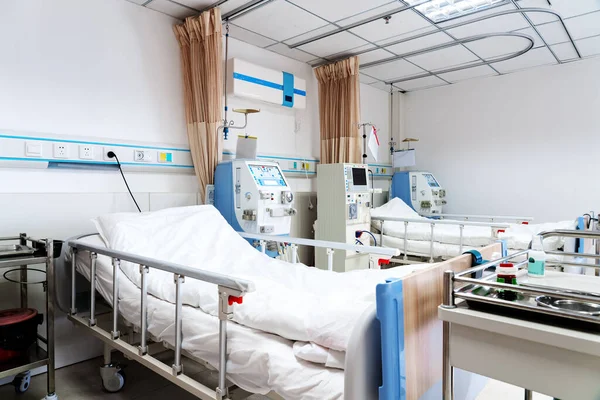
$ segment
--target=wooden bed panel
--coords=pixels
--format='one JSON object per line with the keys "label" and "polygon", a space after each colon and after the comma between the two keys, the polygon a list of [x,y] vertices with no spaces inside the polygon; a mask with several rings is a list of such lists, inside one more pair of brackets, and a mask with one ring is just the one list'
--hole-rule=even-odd
{"label": "wooden bed panel", "polygon": [[[406,400],[417,400],[442,378],[442,323],[438,318],[438,306],[442,303],[444,271],[450,270],[460,272],[472,267],[472,256],[464,255],[435,265],[428,269],[422,270],[403,279],[405,357],[406,375]],[[484,259],[491,259],[493,252],[501,252],[501,245],[498,243],[490,245],[479,250]]]}

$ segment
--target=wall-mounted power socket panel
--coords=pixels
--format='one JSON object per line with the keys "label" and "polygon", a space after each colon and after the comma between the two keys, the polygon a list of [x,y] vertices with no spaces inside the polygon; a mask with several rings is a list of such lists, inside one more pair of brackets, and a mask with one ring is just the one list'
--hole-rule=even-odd
{"label": "wall-mounted power socket panel", "polygon": [[55,158],[68,159],[69,157],[69,145],[66,143],[53,143],[53,157]]}
{"label": "wall-mounted power socket panel", "polygon": [[153,161],[152,152],[148,150],[134,150],[134,161],[137,162],[151,162]]}
{"label": "wall-mounted power socket panel", "polygon": [[94,159],[94,150],[92,145],[88,145],[87,144],[83,145],[79,145],[79,158],[82,159]]}

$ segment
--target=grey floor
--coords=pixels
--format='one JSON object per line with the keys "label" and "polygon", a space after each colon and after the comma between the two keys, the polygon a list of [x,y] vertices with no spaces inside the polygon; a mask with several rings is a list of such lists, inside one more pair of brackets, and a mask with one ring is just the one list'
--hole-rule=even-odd
{"label": "grey floor", "polygon": [[[163,378],[137,363],[115,355],[114,360],[121,362],[126,365],[125,371],[127,382],[123,390],[118,393],[107,393],[103,392],[98,368],[102,365],[102,357],[60,369],[56,371],[56,389],[60,400],[100,399],[107,400],[140,399],[151,400],[166,399],[191,400],[196,398]],[[46,374],[37,376],[33,377],[31,387],[26,393],[17,395],[12,385],[7,385],[0,387],[0,400],[41,400],[46,394]],[[218,376],[216,372],[194,363],[184,363],[184,369],[187,375],[210,387],[216,387]],[[250,395],[242,391],[236,391],[231,398],[235,400],[267,400],[267,397],[259,395]],[[170,357],[167,353],[164,357]]]}

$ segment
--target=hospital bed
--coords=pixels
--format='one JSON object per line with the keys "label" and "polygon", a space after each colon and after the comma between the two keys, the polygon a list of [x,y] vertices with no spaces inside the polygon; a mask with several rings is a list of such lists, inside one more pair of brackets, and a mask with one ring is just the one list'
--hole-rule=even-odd
{"label": "hospital bed", "polygon": [[[542,231],[553,229],[580,229],[585,225],[581,219],[554,223],[531,225],[532,219],[527,217],[472,216],[464,215],[438,215],[435,219],[424,217],[420,215],[398,198],[394,198],[382,207],[372,210],[371,223],[372,230],[379,235],[379,245],[399,249],[404,257],[393,261],[406,263],[410,262],[409,257],[419,260],[425,258],[432,262],[436,259],[453,257],[466,251],[476,249],[499,240],[505,241],[509,253],[525,249],[529,247],[532,236]],[[546,250],[556,250],[564,245],[562,238],[555,238],[545,242]],[[457,219],[443,219],[452,217]]]}
{"label": "hospital bed", "polygon": [[[377,300],[360,315],[350,333],[343,369],[335,369],[298,359],[293,353],[293,342],[280,336],[239,324],[230,320],[249,292],[262,289],[251,281],[109,248],[96,234],[69,239],[66,248],[72,249],[58,275],[64,277],[57,290],[62,293],[58,303],[68,309],[70,321],[106,343],[105,366],[102,370],[103,381],[121,382],[119,367],[110,363],[110,348],[118,350],[201,399],[228,399],[231,384],[257,394],[275,393],[287,399],[420,399],[441,391],[441,325],[436,316],[436,308],[442,301],[442,277],[445,270],[462,271],[473,266],[473,256],[465,255],[438,264],[404,267],[412,270],[400,278],[377,284]],[[182,288],[185,281],[196,280],[212,284],[211,288],[219,294],[218,315],[214,316],[184,304]],[[219,371],[218,388],[209,388],[186,375],[182,367],[182,357],[207,364]],[[159,271],[172,272],[176,295],[175,302],[164,301],[148,293],[148,276]],[[78,311],[76,305],[78,272],[90,281],[90,312]],[[103,329],[96,315],[95,291],[100,293],[112,309],[108,329]],[[270,240],[344,250],[349,245],[270,236]],[[173,365],[168,365],[153,357],[151,348],[160,344],[175,351]],[[120,269],[121,261],[139,264],[139,286],[134,284]],[[472,393],[476,380],[469,374],[457,373],[457,390]],[[501,249],[498,243],[481,249],[482,258],[488,258]],[[361,246],[362,250],[384,253],[391,250]],[[135,332],[126,338],[119,332],[126,332],[124,325]],[[342,279],[344,275],[321,270],[325,274],[334,274]],[[70,300],[65,306],[65,294]]]}

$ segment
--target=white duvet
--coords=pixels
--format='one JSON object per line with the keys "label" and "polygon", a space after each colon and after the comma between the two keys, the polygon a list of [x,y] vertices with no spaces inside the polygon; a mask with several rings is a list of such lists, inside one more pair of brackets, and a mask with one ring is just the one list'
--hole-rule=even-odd
{"label": "white duvet", "polygon": [[[227,326],[228,343],[227,376],[233,383],[250,392],[264,394],[272,391],[286,399],[295,400],[339,400],[344,398],[344,371],[324,366],[337,366],[334,358],[327,363],[326,350],[299,345],[278,336],[249,328],[231,322]],[[219,346],[218,319],[190,306],[183,306],[183,338],[182,347],[193,356],[201,359],[219,369],[218,350]],[[148,295],[148,332],[154,341],[175,344],[173,323],[175,305]],[[119,311],[126,321],[140,328],[140,290],[128,279],[121,278],[119,282]],[[108,302],[112,304],[112,276],[113,272],[110,258],[99,254],[97,261],[97,289]],[[89,256],[85,253],[77,257],[77,268],[89,281],[90,275]],[[105,246],[101,239],[95,235],[81,240],[96,246]],[[302,361],[307,357],[311,362]]]}
{"label": "white duvet", "polygon": [[[518,250],[527,249],[534,235],[546,230],[563,229],[574,229],[577,221],[561,221],[563,222],[524,225],[520,224],[511,224],[504,232],[500,232],[496,238],[491,227],[471,226],[465,226],[463,233],[463,246],[481,247],[492,243],[498,239],[506,240],[508,248]],[[380,218],[393,217],[416,219],[422,220],[427,223],[409,223],[407,240],[431,242],[431,234],[430,219],[421,216],[415,211],[398,198],[394,198],[382,206],[371,210],[371,216]],[[458,225],[438,225],[434,227],[433,241],[451,245],[460,245],[460,229]],[[405,233],[405,227],[404,222],[394,221],[386,221],[384,225],[384,234],[393,237],[404,239]],[[549,250],[556,250],[564,245],[564,238],[549,238],[544,241],[544,249]],[[376,229],[381,230],[381,221],[373,221],[373,225]],[[428,248],[425,254],[429,254]]]}
{"label": "white duvet", "polygon": [[[276,334],[291,340],[315,343],[328,349],[345,351],[356,320],[366,308],[375,302],[375,286],[388,278],[404,276],[418,269],[426,268],[431,265],[414,265],[385,270],[363,270],[340,274],[269,258],[254,248],[231,228],[215,208],[210,205],[167,209],[148,213],[119,213],[96,218],[95,223],[104,240],[110,248],[241,278],[254,282],[257,291],[245,295],[243,304],[235,306],[234,320],[242,325]],[[217,286],[192,279],[187,279],[182,288],[183,303],[195,307],[211,315],[218,315]],[[152,269],[148,276],[148,292],[172,303],[175,299],[175,287],[172,274]],[[123,261],[120,268],[139,287],[140,283],[139,266]]]}

